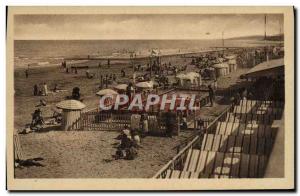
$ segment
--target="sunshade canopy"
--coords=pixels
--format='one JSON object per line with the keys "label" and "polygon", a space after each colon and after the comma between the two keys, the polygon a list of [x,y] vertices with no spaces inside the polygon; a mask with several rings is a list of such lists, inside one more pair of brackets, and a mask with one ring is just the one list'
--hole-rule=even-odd
{"label": "sunshade canopy", "polygon": [[75,100],[65,100],[63,101],[62,101],[56,104],[56,107],[61,109],[76,110],[80,110],[86,107],[86,105],[79,101]]}
{"label": "sunshade canopy", "polygon": [[152,81],[149,81],[145,82],[140,82],[136,84],[136,87],[143,88],[153,88],[153,82]]}
{"label": "sunshade canopy", "polygon": [[128,85],[126,84],[120,84],[118,85],[113,88],[120,90],[126,90]]}
{"label": "sunshade canopy", "polygon": [[115,95],[119,94],[115,91],[111,89],[103,89],[99,91],[96,93],[96,94],[100,96],[107,95]]}

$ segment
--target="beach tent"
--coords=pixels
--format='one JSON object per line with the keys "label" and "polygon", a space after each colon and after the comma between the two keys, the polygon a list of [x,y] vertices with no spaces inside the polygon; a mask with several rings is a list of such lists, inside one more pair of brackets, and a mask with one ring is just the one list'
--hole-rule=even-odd
{"label": "beach tent", "polygon": [[56,103],[56,107],[63,110],[62,128],[66,131],[68,130],[77,129],[79,128],[79,124],[77,123],[81,116],[81,110],[86,107],[82,102],[75,100],[66,100],[62,101],[57,104]]}
{"label": "beach tent", "polygon": [[224,63],[218,63],[220,64],[216,64],[211,67],[215,68],[216,72],[216,76],[218,77],[222,76],[226,76],[229,72],[229,68],[228,64]]}
{"label": "beach tent", "polygon": [[99,91],[95,94],[100,96],[109,95],[115,95],[119,94],[115,91],[111,89],[103,89]]}
{"label": "beach tent", "polygon": [[195,72],[190,72],[186,74],[187,78],[188,76],[192,82],[192,84],[195,84],[200,86],[201,84],[202,86],[202,82],[201,75],[199,73]]}
{"label": "beach tent", "polygon": [[180,87],[181,86],[188,85],[189,81],[190,83],[189,77],[182,73],[180,75],[179,73],[176,77],[176,78],[179,82]]}
{"label": "beach tent", "polygon": [[201,85],[201,77],[199,73],[194,72],[190,72],[186,74],[184,74],[182,73],[177,75],[176,78],[178,79],[181,86],[192,84],[193,85]]}

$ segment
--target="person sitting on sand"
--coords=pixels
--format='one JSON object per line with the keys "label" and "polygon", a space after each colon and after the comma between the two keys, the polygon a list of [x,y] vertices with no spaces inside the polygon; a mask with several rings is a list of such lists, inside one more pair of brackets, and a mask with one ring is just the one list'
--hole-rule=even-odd
{"label": "person sitting on sand", "polygon": [[121,76],[124,77],[126,76],[126,74],[123,68],[121,71]]}
{"label": "person sitting on sand", "polygon": [[32,121],[30,127],[32,129],[35,127],[44,125],[44,121],[41,110],[39,109],[37,109],[37,111],[36,109],[32,115]]}
{"label": "person sitting on sand", "polygon": [[80,95],[81,97],[80,92],[80,88],[78,87],[74,87],[72,93],[72,99],[79,100],[80,100]]}
{"label": "person sitting on sand", "polygon": [[44,99],[40,99],[39,104],[34,107],[37,107],[46,106],[47,104],[45,100]]}
{"label": "person sitting on sand", "polygon": [[94,76],[94,74],[90,73],[90,70],[88,68],[86,71],[86,75],[88,79],[92,79]]}
{"label": "person sitting on sand", "polygon": [[54,85],[53,92],[57,92],[59,89],[58,88],[58,84],[55,83]]}
{"label": "person sitting on sand", "polygon": [[131,132],[127,125],[125,125],[124,130],[123,130],[121,135],[118,137],[121,141],[119,146],[118,147],[116,153],[116,157],[114,158],[118,159],[122,158],[126,158],[130,152],[127,151],[134,146],[134,143],[131,136]]}

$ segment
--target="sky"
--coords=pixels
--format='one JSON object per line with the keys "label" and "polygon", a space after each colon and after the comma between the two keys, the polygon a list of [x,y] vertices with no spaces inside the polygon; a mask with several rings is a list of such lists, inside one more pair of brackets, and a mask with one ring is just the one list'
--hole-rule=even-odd
{"label": "sky", "polygon": [[[128,14],[120,15],[15,15],[14,22],[14,36],[16,40],[120,40],[135,39],[133,40],[145,39],[149,40],[164,39],[174,40],[179,39],[221,39],[224,31],[224,39],[236,37],[258,35],[264,35],[264,14],[221,14],[217,15],[207,14],[182,14],[178,15],[174,14],[166,14],[158,15],[142,14],[138,15]],[[281,28],[283,33],[283,15],[279,14],[267,14],[267,35],[279,34]]]}

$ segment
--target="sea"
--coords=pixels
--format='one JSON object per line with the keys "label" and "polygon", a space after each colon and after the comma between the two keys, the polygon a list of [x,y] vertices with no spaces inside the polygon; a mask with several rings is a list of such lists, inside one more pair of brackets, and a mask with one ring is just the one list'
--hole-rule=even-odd
{"label": "sea", "polygon": [[[159,50],[159,55],[193,52],[198,52],[204,50],[208,50],[214,47],[222,47],[222,40],[14,40],[14,68],[20,68],[28,66],[34,66],[38,67],[60,65],[63,60],[79,57],[101,57],[105,58],[114,57],[129,57],[133,52],[137,57],[150,55],[153,50]],[[238,46],[246,46],[257,45],[257,42],[246,40],[225,40],[225,46],[231,47]],[[72,60],[74,61],[71,63],[82,62],[82,60]]]}

